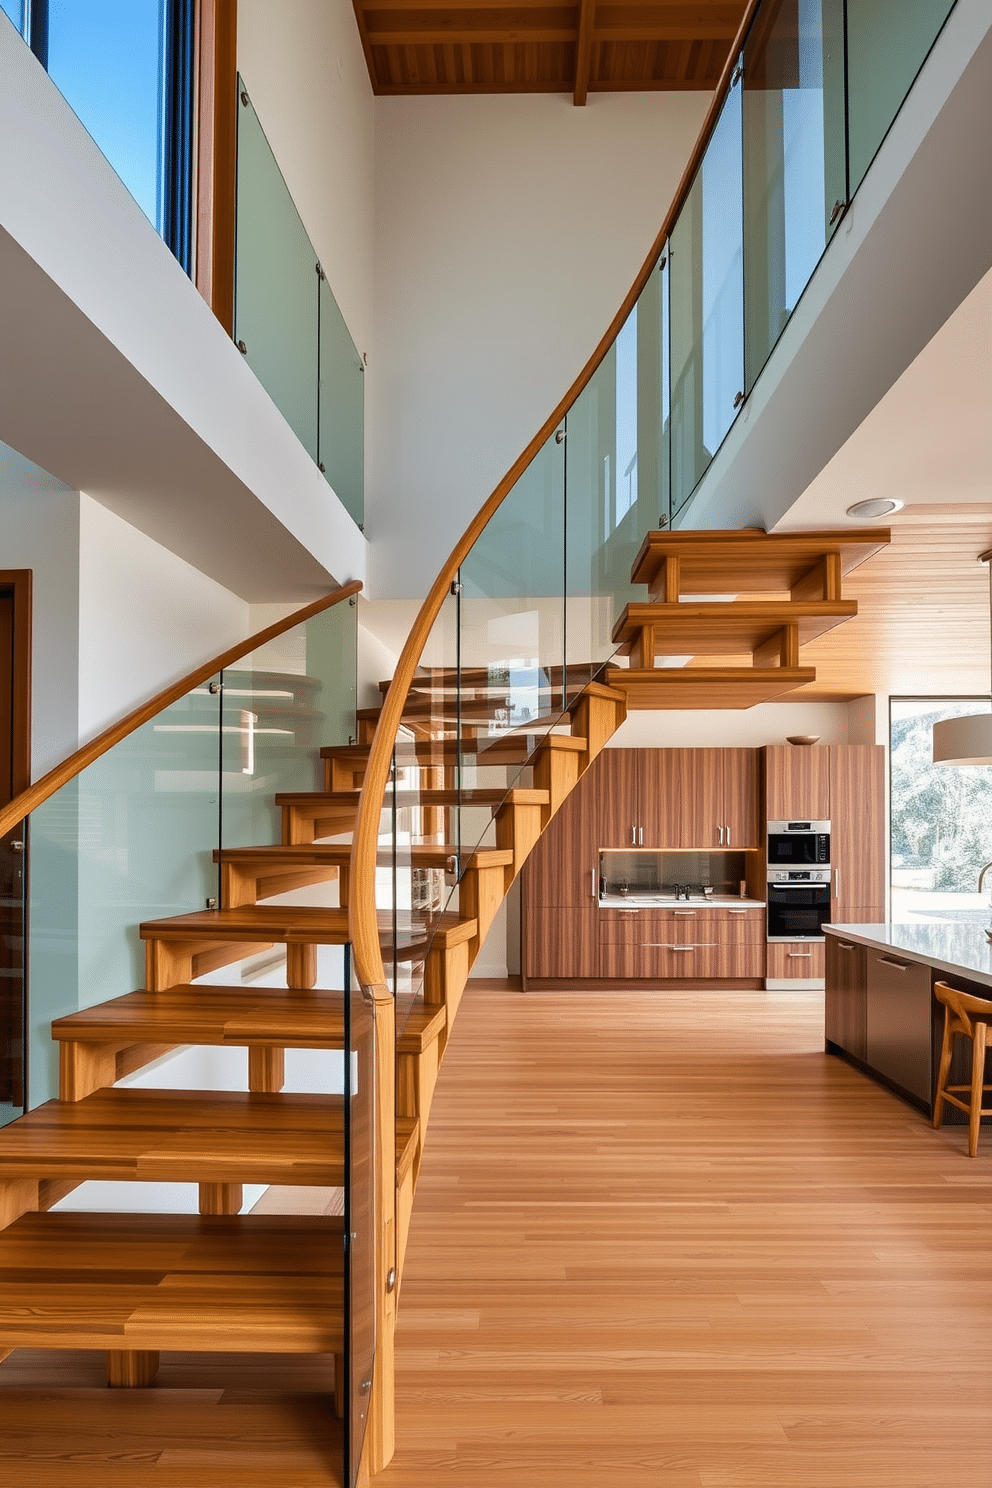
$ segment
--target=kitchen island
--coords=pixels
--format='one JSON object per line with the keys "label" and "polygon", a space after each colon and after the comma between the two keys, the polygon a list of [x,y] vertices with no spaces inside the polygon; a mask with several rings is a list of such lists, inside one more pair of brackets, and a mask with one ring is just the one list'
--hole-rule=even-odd
{"label": "kitchen island", "polygon": [[[935,919],[908,923],[826,925],[825,1045],[828,1052],[844,1058],[925,1112],[932,1114],[943,1025],[943,1008],[931,991],[934,981],[945,980],[969,993],[992,1000],[992,947],[980,922]],[[957,1039],[950,1074],[951,1083],[965,1083],[970,1077],[970,1043]],[[944,1120],[955,1122],[966,1120],[963,1114],[949,1107]]]}

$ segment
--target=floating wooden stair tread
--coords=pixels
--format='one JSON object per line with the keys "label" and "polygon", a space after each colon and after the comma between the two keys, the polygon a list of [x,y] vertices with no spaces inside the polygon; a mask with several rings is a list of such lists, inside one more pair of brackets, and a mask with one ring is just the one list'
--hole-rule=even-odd
{"label": "floating wooden stair tread", "polygon": [[311,844],[289,845],[280,844],[255,846],[233,849],[214,850],[213,861],[219,864],[228,863],[247,866],[261,863],[269,865],[343,867],[350,866],[351,843]]}
{"label": "floating wooden stair tread", "polygon": [[142,939],[188,941],[201,938],[214,941],[248,942],[259,941],[269,944],[345,944],[349,938],[347,909],[301,906],[246,905],[241,908],[199,911],[142,923],[138,930]]}
{"label": "floating wooden stair tread", "polygon": [[[890,541],[889,529],[847,529],[767,534],[759,529],[743,529],[735,531],[677,531],[653,530],[648,533],[631,569],[632,582],[647,584],[653,598],[666,582],[666,572],[678,578],[669,600],[680,594],[763,593],[791,591],[807,579],[828,552],[838,554],[840,575],[844,575],[877,552]],[[669,568],[669,559],[675,559],[678,568]]]}
{"label": "floating wooden stair tread", "polygon": [[647,627],[653,627],[656,655],[752,654],[786,626],[796,626],[799,646],[807,643],[857,614],[857,601],[797,602],[785,601],[750,601],[670,604],[632,603],[626,606],[613,631],[614,642],[629,644]]}
{"label": "floating wooden stair tread", "polygon": [[0,1179],[39,1178],[308,1185],[338,1187],[344,1184],[343,1113],[341,1096],[286,1093],[268,1094],[113,1087],[100,1090],[76,1102],[47,1102],[0,1131]]}
{"label": "floating wooden stair tread", "polygon": [[343,1349],[343,1237],[340,1219],[320,1216],[202,1216],[108,1213],[27,1213],[0,1234],[0,1347],[73,1348],[116,1350],[176,1350],[341,1353]]}
{"label": "floating wooden stair tread", "polygon": [[419,1055],[433,1042],[437,1040],[446,1025],[446,1011],[444,1006],[418,1006],[406,1018],[397,1039],[397,1049],[399,1053]]}
{"label": "floating wooden stair tread", "polygon": [[52,1036],[56,1041],[127,1045],[133,1043],[249,1046],[254,1044],[301,1048],[341,1048],[343,1043],[343,992],[179,984],[160,991],[138,990],[57,1020],[52,1026]]}
{"label": "floating wooden stair tread", "polygon": [[615,686],[626,693],[628,709],[743,709],[773,699],[815,680],[815,669],[810,667],[781,667],[761,668],[745,666],[635,669],[610,668],[610,677]]}
{"label": "floating wooden stair tread", "polygon": [[[455,845],[424,844],[397,848],[396,859],[399,863],[416,867],[432,867],[443,869],[451,859],[457,857],[459,849]],[[468,857],[462,861],[462,871],[510,866],[513,861],[513,850],[484,848],[472,851]],[[387,861],[393,861],[391,854]]]}

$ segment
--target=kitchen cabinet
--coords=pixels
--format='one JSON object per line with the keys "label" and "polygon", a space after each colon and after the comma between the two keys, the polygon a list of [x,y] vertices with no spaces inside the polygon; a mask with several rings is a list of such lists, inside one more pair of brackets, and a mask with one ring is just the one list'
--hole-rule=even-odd
{"label": "kitchen cabinet", "polygon": [[925,1107],[932,1101],[931,971],[929,967],[893,952],[868,950],[867,957],[866,1002],[866,1063]]}
{"label": "kitchen cabinet", "polygon": [[864,946],[835,935],[828,935],[825,940],[824,1034],[827,1047],[835,1046],[863,1062],[867,1061],[866,1014],[867,1010],[867,951]]}
{"label": "kitchen cabinet", "polygon": [[605,750],[599,758],[605,762],[600,779],[599,846],[617,848],[627,846],[677,848],[756,847],[760,845],[756,749],[711,749]]}
{"label": "kitchen cabinet", "polygon": [[652,980],[719,979],[758,979],[763,975],[764,957],[763,917],[760,909],[738,911],[702,908],[601,912],[601,974],[610,979],[641,978]]}
{"label": "kitchen cabinet", "polygon": [[832,890],[831,919],[833,923],[858,923],[877,922],[884,919],[885,887],[885,867],[884,752],[881,745],[848,745],[829,747]]}
{"label": "kitchen cabinet", "polygon": [[528,978],[570,979],[599,978],[600,973],[599,907],[590,906],[583,908],[564,907],[560,908],[533,907],[527,909],[523,917],[522,967],[525,984]]}
{"label": "kitchen cabinet", "polygon": [[524,903],[535,908],[587,908],[598,905],[599,893],[598,877],[599,805],[603,794],[610,789],[607,755],[631,753],[635,751],[603,751],[566,799],[537,843],[525,867],[523,882]]}
{"label": "kitchen cabinet", "polygon": [[830,797],[830,748],[825,746],[796,746],[784,744],[767,746],[763,751],[764,763],[765,819],[774,821],[801,820],[831,820]]}
{"label": "kitchen cabinet", "polygon": [[825,971],[824,964],[824,942],[806,940],[791,942],[770,942],[767,947],[766,979],[770,983],[785,981],[823,981]]}

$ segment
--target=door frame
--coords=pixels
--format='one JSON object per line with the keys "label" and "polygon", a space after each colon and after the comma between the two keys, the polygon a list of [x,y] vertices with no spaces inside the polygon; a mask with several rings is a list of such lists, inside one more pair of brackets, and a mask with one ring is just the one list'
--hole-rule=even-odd
{"label": "door frame", "polygon": [[31,665],[32,643],[32,587],[33,571],[29,569],[0,570],[0,594],[13,599],[13,697],[12,720],[12,777],[13,799],[31,784]]}

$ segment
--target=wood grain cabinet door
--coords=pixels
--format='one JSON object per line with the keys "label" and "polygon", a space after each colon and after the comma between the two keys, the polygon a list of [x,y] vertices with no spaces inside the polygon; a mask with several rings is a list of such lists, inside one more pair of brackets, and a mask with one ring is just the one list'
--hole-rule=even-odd
{"label": "wood grain cabinet door", "polygon": [[825,937],[825,978],[824,1029],[826,1041],[841,1048],[862,1061],[867,1059],[866,1013],[867,1007],[867,948],[834,935]]}
{"label": "wood grain cabinet door", "polygon": [[624,848],[638,845],[637,836],[641,821],[642,780],[645,754],[659,752],[633,749],[618,749],[604,748],[585,777],[592,776],[597,804],[597,832],[600,848]]}
{"label": "wood grain cabinet door", "polygon": [[784,744],[765,747],[763,751],[765,775],[765,812],[767,820],[791,820],[796,819],[831,820],[831,776],[830,772],[831,746],[796,746]]}
{"label": "wood grain cabinet door", "polygon": [[600,974],[599,913],[597,908],[534,908],[527,911],[523,950],[524,976],[538,978],[597,978]]}
{"label": "wood grain cabinet door", "polygon": [[598,904],[599,789],[597,759],[565,800],[538,841],[524,868],[522,891],[525,906],[586,908]]}
{"label": "wood grain cabinet door", "polygon": [[759,817],[758,768],[757,750],[746,748],[727,748],[715,751],[719,756],[719,771],[722,783],[722,821],[726,828],[727,845],[736,848],[762,846]]}
{"label": "wood grain cabinet door", "polygon": [[688,751],[669,749],[648,749],[637,751],[640,758],[638,828],[638,845],[654,848],[680,846],[679,827],[682,805],[682,787],[679,774],[679,757]]}
{"label": "wood grain cabinet door", "polygon": [[681,848],[709,848],[719,846],[722,840],[721,829],[723,822],[723,783],[720,756],[724,751],[712,749],[677,749],[665,752],[671,756],[670,765],[674,806],[674,819],[671,825],[670,845]]}
{"label": "wood grain cabinet door", "polygon": [[867,911],[882,920],[885,914],[878,908],[885,903],[885,869],[884,750],[882,745],[845,745],[829,747],[832,889],[831,918],[834,923],[866,923]]}

